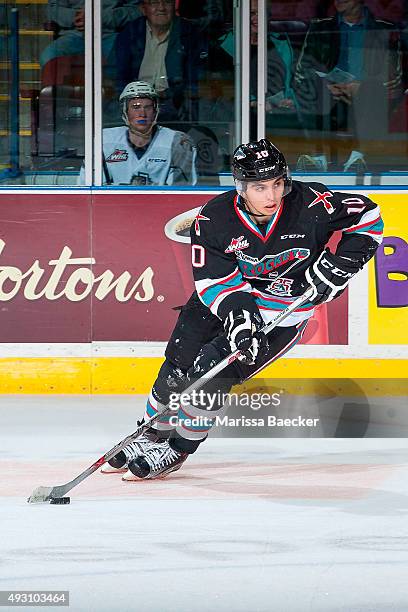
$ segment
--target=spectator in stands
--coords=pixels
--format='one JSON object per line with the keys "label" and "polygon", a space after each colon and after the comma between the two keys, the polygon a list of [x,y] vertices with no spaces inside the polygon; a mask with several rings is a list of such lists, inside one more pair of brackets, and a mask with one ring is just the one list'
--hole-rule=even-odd
{"label": "spectator in stands", "polygon": [[153,84],[160,99],[160,121],[191,120],[197,118],[198,79],[201,62],[207,55],[200,29],[188,20],[175,16],[175,0],[141,0],[140,7],[143,16],[127,24],[116,40],[117,66],[117,87],[119,92],[131,80],[143,80]]}
{"label": "spectator in stands", "polygon": [[333,17],[312,21],[309,28],[297,67],[295,85],[304,124],[308,130],[316,130],[317,139],[315,153],[299,157],[298,170],[327,171],[328,160],[324,150],[324,128],[331,130],[347,128],[354,139],[351,152],[343,165],[344,170],[362,173],[366,170],[365,150],[368,140],[384,140],[387,135],[390,100],[395,101],[401,96],[401,62],[400,39],[393,24],[376,19],[364,4],[364,0],[335,0],[336,13]]}
{"label": "spectator in stands", "polygon": [[[45,48],[40,57],[40,64],[43,70],[42,81],[44,86],[56,84],[58,68],[51,61],[66,56],[84,55],[85,45],[84,41],[85,17],[84,0],[49,0],[48,9],[48,19],[58,36],[52,43]],[[115,41],[118,31],[124,27],[126,23],[137,18],[140,14],[138,6],[138,0],[102,0],[102,54],[108,71],[113,69],[116,63],[113,54]]]}
{"label": "spectator in stands", "polygon": [[[300,38],[293,27],[293,33],[289,28],[296,22],[288,21],[272,21],[268,19],[267,48],[267,76],[265,106],[266,114],[266,126],[276,140],[276,129],[300,128],[298,117],[296,96],[293,87],[294,72],[299,51],[299,45],[293,44],[294,39]],[[254,138],[256,134],[257,74],[258,26],[258,0],[251,0],[250,7],[250,32],[251,82],[251,106],[253,110],[251,117],[251,130]],[[272,12],[273,3],[268,4],[268,18]],[[303,41],[304,33],[301,39]]]}
{"label": "spectator in stands", "polygon": [[[403,21],[407,8],[407,4],[406,0],[366,0],[365,4],[370,11],[375,15],[377,19],[390,21],[394,23],[399,23]],[[335,14],[334,0],[320,0],[315,16],[316,17],[327,17]]]}
{"label": "spectator in stands", "polygon": [[[124,89],[119,98],[123,119],[126,126],[103,129],[103,165],[106,184],[127,185],[194,185],[197,181],[195,165],[196,151],[190,138],[186,134],[156,124],[158,113],[158,96],[155,90],[149,83],[139,81],[129,83]],[[82,167],[78,184],[84,184],[84,170]]]}
{"label": "spectator in stands", "polygon": [[[298,52],[296,52],[292,43],[292,37],[289,31],[285,31],[285,25],[292,23],[288,21],[278,22],[281,26],[275,31],[268,31],[267,46],[267,76],[266,109],[267,114],[291,113],[296,115],[296,103],[295,94],[292,85]],[[258,0],[251,0],[250,5],[250,63],[251,83],[250,87],[251,95],[251,107],[256,110],[257,100],[257,61],[258,39]],[[231,31],[223,41],[221,46],[232,55],[234,47],[234,35]],[[269,2],[267,6],[268,13],[270,15],[273,3]],[[256,112],[253,119],[256,123]],[[274,22],[267,21],[269,25]]]}
{"label": "spectator in stands", "polygon": [[292,44],[290,36],[287,32],[282,31],[281,33],[275,32],[269,35],[269,41],[267,59],[267,88],[266,111],[272,113],[277,109],[295,111],[297,106],[296,94],[292,86],[296,61],[296,51]]}
{"label": "spectator in stands", "polygon": [[233,74],[233,64],[231,54],[225,52],[220,43],[229,35],[233,28],[233,6],[231,0],[202,0],[198,3],[197,0],[177,0],[176,5],[176,14],[181,17],[189,21],[194,25],[205,35],[206,43],[204,52],[209,54],[206,63],[207,75],[200,74],[200,84],[206,77],[211,80],[213,71],[219,74],[223,72],[223,76],[229,79],[231,73]]}

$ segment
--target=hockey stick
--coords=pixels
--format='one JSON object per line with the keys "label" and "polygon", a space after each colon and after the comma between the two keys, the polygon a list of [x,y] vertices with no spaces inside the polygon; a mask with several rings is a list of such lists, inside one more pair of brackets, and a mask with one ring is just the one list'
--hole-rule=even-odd
{"label": "hockey stick", "polygon": [[102,153],[102,162],[104,174],[105,174],[106,182],[107,185],[112,185],[113,183],[114,182],[107,165],[106,159],[104,153]]}
{"label": "hockey stick", "polygon": [[[112,458],[131,442],[143,433],[157,421],[171,410],[168,405],[166,408],[152,417],[147,421],[140,424],[136,430],[122,440],[84,471],[72,480],[65,484],[52,487],[41,486],[35,489],[28,499],[28,503],[43,503],[53,499],[62,497]],[[192,383],[183,393],[188,395],[202,387],[207,382],[215,376],[226,367],[235,361],[240,355],[240,351],[236,350],[221,361],[200,378]],[[262,332],[266,334],[270,332],[312,296],[313,291],[311,287],[307,291],[284,310],[279,313],[271,322],[262,328]]]}

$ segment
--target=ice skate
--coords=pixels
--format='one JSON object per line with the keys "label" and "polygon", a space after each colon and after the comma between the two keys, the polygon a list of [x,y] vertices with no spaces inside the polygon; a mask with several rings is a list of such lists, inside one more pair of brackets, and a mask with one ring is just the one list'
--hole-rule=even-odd
{"label": "ice skate", "polygon": [[154,444],[147,447],[144,453],[128,462],[128,471],[122,476],[122,480],[129,481],[137,481],[141,479],[149,479],[162,478],[171,473],[178,470],[188,457],[188,453],[183,453],[172,449],[167,440],[163,442]]}
{"label": "ice skate", "polygon": [[128,463],[132,460],[145,453],[149,447],[158,442],[159,438],[155,430],[151,428],[134,440],[101,468],[101,473],[106,474],[124,474],[128,469]]}

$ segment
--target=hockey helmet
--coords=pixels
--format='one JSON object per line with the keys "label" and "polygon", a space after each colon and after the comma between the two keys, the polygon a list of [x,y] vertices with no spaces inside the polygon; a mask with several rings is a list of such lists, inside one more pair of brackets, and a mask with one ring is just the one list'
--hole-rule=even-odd
{"label": "hockey helmet", "polygon": [[158,95],[154,87],[147,82],[141,81],[135,81],[127,84],[120,95],[119,102],[122,107],[122,117],[127,126],[129,125],[128,118],[128,103],[131,99],[138,98],[146,98],[153,101],[156,114],[156,120],[158,112]]}
{"label": "hockey helmet", "polygon": [[285,158],[279,149],[266,139],[239,145],[233,153],[232,172],[238,192],[245,192],[245,183],[250,182],[263,181],[283,177],[285,186],[284,191],[285,196],[292,190],[292,181],[289,169]]}

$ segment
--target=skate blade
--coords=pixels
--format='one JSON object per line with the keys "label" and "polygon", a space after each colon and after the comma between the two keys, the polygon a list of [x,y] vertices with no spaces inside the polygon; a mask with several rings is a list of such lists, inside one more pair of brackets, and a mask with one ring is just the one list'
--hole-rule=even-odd
{"label": "skate blade", "polygon": [[143,477],[139,477],[134,474],[129,470],[122,476],[121,480],[125,482],[138,482],[152,480],[158,480],[165,479],[169,475],[174,472],[178,471],[182,467],[182,463],[178,466],[157,474],[153,474]]}
{"label": "skate blade", "polygon": [[152,480],[157,480],[164,479],[167,475],[168,474],[162,475],[161,474],[157,476],[149,476],[142,478],[132,475],[132,477],[126,477],[126,479],[123,475],[121,479],[123,482],[128,482],[132,483],[136,482],[141,483],[139,482],[144,482]]}
{"label": "skate blade", "polygon": [[128,470],[122,475],[121,480],[124,482],[139,482],[144,479],[142,479],[133,474],[130,470]]}
{"label": "skate blade", "polygon": [[123,474],[127,472],[127,468],[111,469],[112,470],[102,468],[100,471],[100,473],[106,475],[119,474]]}
{"label": "skate blade", "polygon": [[138,483],[149,480],[151,478],[147,477],[142,478],[135,475],[129,470],[127,470],[127,471],[124,475],[123,473],[121,480],[124,482],[132,482],[130,483],[138,482]]}
{"label": "skate blade", "polygon": [[47,487],[41,486],[37,488],[32,492],[32,494],[27,498],[28,503],[44,503],[50,500],[51,493],[53,488],[51,487]]}

